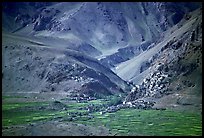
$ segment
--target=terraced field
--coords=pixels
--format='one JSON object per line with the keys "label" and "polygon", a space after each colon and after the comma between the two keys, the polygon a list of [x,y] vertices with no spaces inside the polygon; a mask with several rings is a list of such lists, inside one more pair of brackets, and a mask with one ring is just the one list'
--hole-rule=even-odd
{"label": "terraced field", "polygon": [[[181,112],[169,110],[153,110],[131,109],[129,108],[125,109],[121,109],[117,112],[101,114],[101,111],[105,109],[105,106],[111,103],[111,98],[107,99],[102,99],[94,100],[86,102],[79,103],[65,99],[58,101],[37,102],[17,103],[3,103],[2,108],[2,114],[3,130],[11,127],[17,125],[30,124],[40,122],[45,122],[53,120],[65,123],[70,122],[80,124],[84,124],[90,126],[98,127],[100,126],[105,127],[110,130],[113,135],[137,135],[160,136],[183,136],[181,135],[190,136],[202,136],[202,115],[195,113]],[[87,110],[87,106],[97,107],[91,112]],[[3,99],[13,98],[14,97],[4,96]]]}
{"label": "terraced field", "polygon": [[[114,113],[106,113],[105,115],[101,115],[98,113],[94,113],[95,118],[89,121],[88,124],[91,125],[97,125],[101,124],[107,127],[113,131],[117,135],[138,135],[159,136],[183,136],[181,135],[189,136],[198,135],[196,136],[202,135],[202,117],[200,114],[186,113],[177,112],[169,110],[150,110],[130,109],[122,109]],[[81,121],[78,123],[86,123],[82,121]]]}

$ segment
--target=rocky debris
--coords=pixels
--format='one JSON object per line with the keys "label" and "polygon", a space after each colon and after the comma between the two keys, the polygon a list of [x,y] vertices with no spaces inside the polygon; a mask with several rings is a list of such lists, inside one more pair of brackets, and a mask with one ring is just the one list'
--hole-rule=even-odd
{"label": "rocky debris", "polygon": [[142,109],[151,109],[153,106],[155,102],[151,101],[140,100],[136,100],[132,102],[131,101],[131,105],[130,108],[132,105],[133,108]]}
{"label": "rocky debris", "polygon": [[125,99],[126,102],[135,100],[143,96],[144,94],[140,91],[138,90],[141,90],[135,87],[133,87],[131,91]]}
{"label": "rocky debris", "polygon": [[150,92],[146,92],[145,96],[153,96],[157,94],[157,95],[160,94],[164,94],[169,84],[170,79],[168,75],[169,74],[165,74],[160,71],[158,71],[150,75],[152,77],[148,78],[151,80],[147,83],[145,83],[145,87],[146,85],[148,89],[149,91]]}
{"label": "rocky debris", "polygon": [[118,111],[120,108],[117,106],[111,106],[109,107],[104,111],[110,113]]}
{"label": "rocky debris", "polygon": [[149,77],[145,78],[141,85],[139,85],[139,89],[137,91],[137,97],[134,93],[130,93],[130,95],[135,95],[135,97],[140,98],[142,97],[140,96],[149,97],[162,97],[165,93],[166,92],[169,85],[170,79],[169,75],[160,71],[163,69],[163,65],[161,64],[160,66],[160,63],[157,69],[159,71],[157,71],[153,73],[151,73]]}
{"label": "rocky debris", "polygon": [[119,104],[115,106],[110,106],[104,110],[99,113],[102,114],[115,112],[121,109],[129,108],[138,109],[144,109],[144,110],[148,109],[152,109],[152,108],[155,103],[154,101],[150,100],[143,100],[139,99],[137,100],[136,100],[129,102],[124,101],[122,104]]}

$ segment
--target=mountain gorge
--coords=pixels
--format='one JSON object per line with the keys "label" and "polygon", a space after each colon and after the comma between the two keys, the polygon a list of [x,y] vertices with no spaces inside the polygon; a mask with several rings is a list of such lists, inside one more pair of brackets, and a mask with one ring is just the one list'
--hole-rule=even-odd
{"label": "mountain gorge", "polygon": [[197,2],[88,2],[2,2],[2,92],[3,96],[22,96],[27,99],[29,97],[33,100],[45,100],[50,98],[61,102],[65,99],[76,99],[77,102],[92,99],[98,100],[112,97],[109,107],[96,107],[92,110],[92,106],[87,107],[89,112],[98,111],[102,114],[114,112],[128,108],[165,110],[167,109],[176,110],[184,112],[188,111],[202,113],[202,7],[201,3]]}

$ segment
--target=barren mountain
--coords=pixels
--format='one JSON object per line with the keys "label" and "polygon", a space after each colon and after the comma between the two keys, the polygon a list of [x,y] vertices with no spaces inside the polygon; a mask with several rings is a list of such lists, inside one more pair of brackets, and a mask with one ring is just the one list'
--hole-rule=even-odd
{"label": "barren mountain", "polygon": [[[170,134],[177,135],[184,134],[183,129],[190,130],[186,133],[200,135],[200,114],[202,114],[202,12],[202,5],[198,2],[84,2],[2,2],[2,65],[3,125],[10,126],[3,129],[4,135],[9,135],[10,131],[14,135],[54,135],[50,132],[46,133],[48,126],[51,125],[51,129],[56,130],[56,135],[143,135]],[[183,123],[176,124],[171,115],[175,113],[178,119],[188,119],[193,113],[192,121],[195,128],[189,128],[188,123]],[[50,118],[50,122],[35,123],[34,127],[26,124],[37,121]],[[154,115],[164,117],[164,119],[155,121]],[[142,131],[137,127],[130,127],[139,125],[147,131]],[[153,128],[159,128],[159,131],[152,131]],[[154,120],[148,121],[152,114]],[[94,130],[93,125],[101,127]],[[88,123],[88,125],[78,125],[81,123]],[[172,124],[172,121],[176,127],[167,124]],[[43,127],[42,132],[38,126]],[[180,116],[177,112],[184,113]],[[156,110],[161,110],[158,114]],[[69,131],[64,130],[68,127]],[[170,117],[164,116],[170,114]],[[186,122],[190,120],[181,120]],[[23,115],[18,111],[22,111]]]}

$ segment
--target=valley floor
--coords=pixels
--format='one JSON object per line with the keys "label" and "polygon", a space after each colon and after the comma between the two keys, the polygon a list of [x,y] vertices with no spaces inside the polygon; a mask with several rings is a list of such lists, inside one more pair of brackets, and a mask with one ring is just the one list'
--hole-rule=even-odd
{"label": "valley floor", "polygon": [[28,96],[3,96],[2,115],[2,120],[3,124],[2,135],[6,136],[10,135],[17,136],[34,136],[45,135],[49,136],[53,135],[58,136],[66,135],[75,136],[87,136],[94,135],[98,136],[117,135],[122,135],[126,136],[131,135],[164,136],[173,136],[177,135],[194,136],[202,136],[202,114],[198,113],[176,111],[168,109],[164,110],[146,109],[148,110],[127,108],[112,112],[102,113],[101,111],[111,105],[114,97],[110,97],[106,99],[99,99],[81,102],[77,102],[68,98],[57,97],[53,93],[47,101],[40,99],[40,95],[35,94]]}

